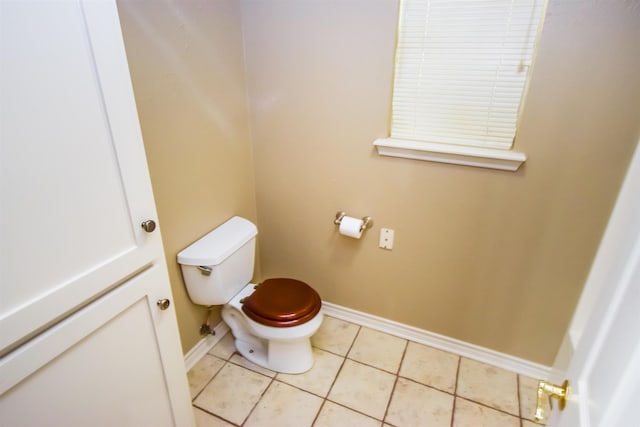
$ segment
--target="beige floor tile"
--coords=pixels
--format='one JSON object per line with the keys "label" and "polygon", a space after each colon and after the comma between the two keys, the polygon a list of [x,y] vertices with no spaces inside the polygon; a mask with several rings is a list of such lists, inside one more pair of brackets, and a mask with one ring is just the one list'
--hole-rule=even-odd
{"label": "beige floor tile", "polygon": [[194,405],[233,423],[242,424],[272,380],[268,377],[228,362],[209,383],[195,400]]}
{"label": "beige floor tile", "polygon": [[328,352],[313,347],[314,362],[314,366],[308,371],[302,374],[295,375],[278,373],[276,379],[320,396],[325,398],[328,393],[344,360],[344,358]]}
{"label": "beige floor tile", "polygon": [[512,414],[519,416],[517,388],[517,378],[515,373],[463,357],[460,362],[460,367],[458,377],[458,382],[456,394],[469,399]]}
{"label": "beige floor tile", "polygon": [[519,418],[504,413],[460,398],[456,398],[455,405],[453,427],[520,427],[520,422]]}
{"label": "beige floor tile", "polygon": [[212,415],[197,408],[194,408],[194,413],[195,417],[196,427],[234,427],[234,425],[226,422]]}
{"label": "beige floor tile", "polygon": [[[193,402],[197,427],[229,427],[233,425],[260,426],[369,427],[414,426],[449,426],[453,417],[453,427],[542,427],[533,422],[535,407],[537,380],[501,369],[334,318],[325,316],[323,324],[312,340],[315,364],[309,372],[297,375],[278,374],[251,363],[236,352],[233,336],[229,333],[187,373]],[[459,397],[454,398],[451,394],[455,389]]]}
{"label": "beige floor tile", "polygon": [[229,332],[207,353],[223,359],[227,360],[234,354],[236,350],[233,335]]}
{"label": "beige floor tile", "polygon": [[[525,376],[519,375],[519,393],[520,399],[521,417],[530,420],[534,420],[535,412],[536,409],[537,391],[538,380]],[[543,407],[545,415],[549,413],[551,409],[548,400],[545,398]]]}
{"label": "beige floor tile", "polygon": [[414,342],[409,342],[407,348],[400,370],[399,375],[436,388],[445,391],[452,393],[455,391],[456,378],[459,360],[459,356]]}
{"label": "beige floor tile", "polygon": [[362,327],[356,338],[352,347],[348,354],[349,358],[392,373],[397,373],[407,344],[407,340],[388,334],[367,328]]}
{"label": "beige floor tile", "polygon": [[208,383],[223,366],[226,362],[216,357],[208,355],[204,355],[187,374],[191,397],[193,399]]}
{"label": "beige floor tile", "polygon": [[381,422],[372,418],[331,402],[326,400],[317,419],[313,426],[316,427],[381,427]]}
{"label": "beige floor tile", "polygon": [[399,378],[396,384],[385,420],[393,425],[404,426],[418,426],[449,427],[451,422],[454,396],[408,380],[403,378]]}
{"label": "beige floor tile", "polygon": [[249,427],[264,427],[268,426],[287,427],[302,427],[311,426],[322,404],[322,399],[316,396],[275,380],[267,390],[265,394],[247,420],[244,426]]}
{"label": "beige floor tile", "polygon": [[333,401],[380,420],[383,419],[388,402],[390,398],[395,380],[395,376],[386,372],[347,359],[344,364],[333,387],[330,392],[328,398]]}
{"label": "beige floor tile", "polygon": [[248,360],[242,356],[240,354],[236,353],[228,360],[233,363],[251,370],[266,376],[270,377],[274,377],[277,373],[263,367],[259,366]]}
{"label": "beige floor tile", "polygon": [[344,321],[328,316],[324,316],[322,324],[318,331],[311,338],[312,345],[318,348],[344,356],[347,354],[360,327],[358,325]]}

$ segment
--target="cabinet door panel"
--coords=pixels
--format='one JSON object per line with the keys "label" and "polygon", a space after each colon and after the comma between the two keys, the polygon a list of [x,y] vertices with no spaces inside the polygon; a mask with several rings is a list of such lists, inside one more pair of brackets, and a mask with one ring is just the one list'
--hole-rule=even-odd
{"label": "cabinet door panel", "polygon": [[[0,360],[0,426],[173,426],[190,425],[192,418],[181,355],[179,350],[173,309],[161,310],[156,306],[157,298],[167,295],[158,284],[165,274],[159,266],[154,266],[49,329]],[[174,372],[182,372],[182,377],[174,376]]]}
{"label": "cabinet door panel", "polygon": [[115,2],[107,1],[26,1],[0,3],[0,204],[0,355],[54,322],[63,318],[149,264],[162,253],[159,232],[147,234],[139,227],[142,221],[156,217]]}

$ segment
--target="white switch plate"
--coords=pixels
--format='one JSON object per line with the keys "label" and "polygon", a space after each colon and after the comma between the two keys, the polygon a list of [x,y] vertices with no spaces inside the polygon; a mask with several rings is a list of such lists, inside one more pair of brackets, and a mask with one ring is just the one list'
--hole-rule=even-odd
{"label": "white switch plate", "polygon": [[393,248],[394,236],[394,230],[385,228],[381,228],[380,232],[379,247],[385,249],[390,250]]}

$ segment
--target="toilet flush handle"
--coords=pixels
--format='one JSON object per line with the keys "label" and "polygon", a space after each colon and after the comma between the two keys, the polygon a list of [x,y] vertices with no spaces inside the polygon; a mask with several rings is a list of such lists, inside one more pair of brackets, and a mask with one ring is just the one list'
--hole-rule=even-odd
{"label": "toilet flush handle", "polygon": [[207,266],[198,266],[198,270],[200,271],[202,275],[206,276],[210,276],[212,271],[212,268]]}

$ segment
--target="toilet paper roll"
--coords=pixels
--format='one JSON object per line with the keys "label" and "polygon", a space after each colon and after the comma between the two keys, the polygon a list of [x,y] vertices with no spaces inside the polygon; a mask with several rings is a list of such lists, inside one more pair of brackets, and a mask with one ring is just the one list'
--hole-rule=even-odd
{"label": "toilet paper roll", "polygon": [[358,239],[362,236],[361,228],[364,220],[347,216],[344,216],[340,223],[339,230],[340,234],[353,238]]}

